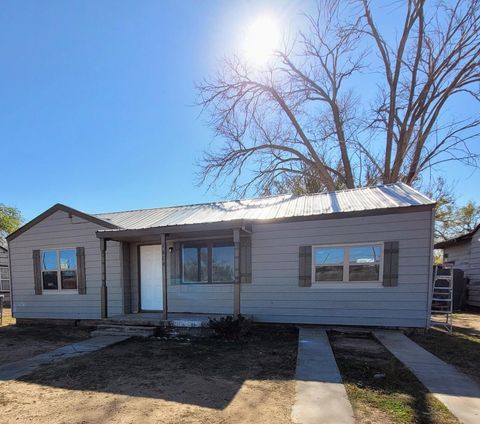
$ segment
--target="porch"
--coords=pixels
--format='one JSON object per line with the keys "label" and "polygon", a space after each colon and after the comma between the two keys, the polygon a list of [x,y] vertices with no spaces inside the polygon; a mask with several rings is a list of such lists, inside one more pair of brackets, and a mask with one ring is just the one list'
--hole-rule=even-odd
{"label": "porch", "polygon": [[[208,323],[208,318],[229,315],[236,316],[240,315],[240,284],[251,281],[251,226],[242,221],[213,224],[150,228],[141,230],[116,230],[98,231],[96,236],[100,239],[102,275],[101,298],[101,319],[120,324],[145,326],[202,327]],[[123,300],[121,310],[109,311],[109,290],[107,286],[107,247],[111,241],[121,244],[121,288]]]}

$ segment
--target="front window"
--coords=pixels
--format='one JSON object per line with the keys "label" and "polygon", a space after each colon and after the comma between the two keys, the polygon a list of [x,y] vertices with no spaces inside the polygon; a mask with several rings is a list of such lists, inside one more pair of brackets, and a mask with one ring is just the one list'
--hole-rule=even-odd
{"label": "front window", "polygon": [[192,244],[183,244],[183,283],[230,283],[234,281],[234,248],[232,243],[226,242],[208,242],[210,243]]}
{"label": "front window", "polygon": [[10,286],[10,279],[8,266],[1,266],[0,269],[0,290],[4,291],[8,291]]}
{"label": "front window", "polygon": [[314,282],[379,282],[381,277],[381,269],[383,261],[382,255],[384,246],[380,243],[371,243],[371,244],[331,246],[313,246],[313,278]]}
{"label": "front window", "polygon": [[77,289],[77,272],[76,249],[60,249],[58,250],[46,250],[41,252],[42,281],[44,290],[64,290]]}

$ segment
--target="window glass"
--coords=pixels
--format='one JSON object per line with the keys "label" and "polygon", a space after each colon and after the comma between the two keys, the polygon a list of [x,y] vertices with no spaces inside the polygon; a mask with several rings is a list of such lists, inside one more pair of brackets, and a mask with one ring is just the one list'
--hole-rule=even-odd
{"label": "window glass", "polygon": [[77,284],[76,271],[61,271],[61,279],[62,289],[75,289],[77,288]]}
{"label": "window glass", "polygon": [[234,279],[234,246],[214,246],[212,249],[212,282],[232,282]]}
{"label": "window glass", "polygon": [[381,245],[366,245],[364,246],[354,246],[350,247],[349,260],[349,281],[378,281],[380,272],[381,249]]}
{"label": "window glass", "polygon": [[46,290],[57,290],[58,286],[57,271],[43,271],[43,289]]}
{"label": "window glass", "polygon": [[41,261],[42,269],[45,270],[57,270],[57,253],[54,249],[50,251],[45,251],[41,252]]}
{"label": "window glass", "polygon": [[331,264],[343,264],[344,256],[344,247],[317,247],[315,250],[315,257],[316,265]]}
{"label": "window glass", "polygon": [[343,281],[343,277],[344,247],[317,247],[314,252],[315,266],[315,281]]}
{"label": "window glass", "polygon": [[183,280],[185,283],[208,282],[208,248],[205,246],[184,246],[183,251]]}
{"label": "window glass", "polygon": [[76,269],[76,252],[73,248],[68,250],[61,250],[60,253],[60,266],[61,270],[69,270]]}

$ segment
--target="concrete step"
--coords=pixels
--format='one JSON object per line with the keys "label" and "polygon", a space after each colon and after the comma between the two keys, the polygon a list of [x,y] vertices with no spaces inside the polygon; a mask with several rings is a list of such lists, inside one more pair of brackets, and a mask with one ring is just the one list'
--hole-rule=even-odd
{"label": "concrete step", "polygon": [[97,325],[97,329],[91,332],[91,336],[106,335],[123,335],[141,337],[149,337],[155,335],[156,331],[156,327],[144,326],[118,325],[102,325]]}

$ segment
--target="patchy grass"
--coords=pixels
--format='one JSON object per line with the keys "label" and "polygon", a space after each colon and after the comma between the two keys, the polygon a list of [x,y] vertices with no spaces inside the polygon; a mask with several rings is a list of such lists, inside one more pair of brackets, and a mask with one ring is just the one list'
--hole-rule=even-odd
{"label": "patchy grass", "polygon": [[430,395],[427,390],[406,367],[402,364],[378,342],[369,336],[355,335],[345,335],[338,333],[331,333],[330,338],[337,362],[358,423],[367,424],[408,424],[412,423],[429,424],[455,424],[459,423],[443,404]]}
{"label": "patchy grass", "polygon": [[27,358],[55,349],[64,345],[88,338],[91,329],[68,326],[43,325],[29,326],[16,326],[12,318],[8,309],[4,318],[3,324],[0,328],[0,366],[23,359]]}
{"label": "patchy grass", "polygon": [[410,336],[414,341],[444,361],[457,367],[468,375],[480,382],[480,369],[477,364],[480,364],[480,313],[476,314],[472,313],[458,313],[453,316],[454,331],[451,336],[444,330],[435,328],[430,330],[425,334],[415,334]]}
{"label": "patchy grass", "polygon": [[46,422],[53,424],[69,422],[88,423],[131,423],[135,422],[172,424],[181,423],[201,424],[240,423],[276,424],[289,423],[295,392],[294,375],[297,349],[297,333],[295,329],[275,329],[255,330],[253,335],[244,341],[228,341],[217,338],[165,340],[159,339],[132,339],[91,354],[43,367],[21,381],[9,382],[0,387],[0,394],[6,402],[2,410],[2,419],[6,422]]}

